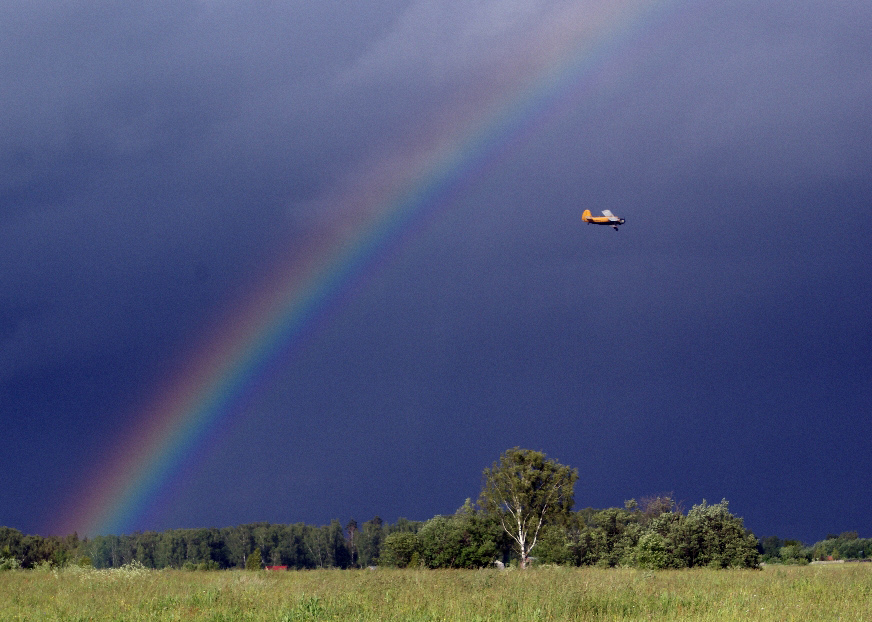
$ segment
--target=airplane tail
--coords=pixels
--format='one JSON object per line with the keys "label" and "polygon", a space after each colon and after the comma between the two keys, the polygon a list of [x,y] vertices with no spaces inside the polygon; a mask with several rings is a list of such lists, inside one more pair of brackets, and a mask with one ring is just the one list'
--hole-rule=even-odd
{"label": "airplane tail", "polygon": [[591,210],[587,209],[583,211],[582,218],[583,221],[587,221],[592,218]]}

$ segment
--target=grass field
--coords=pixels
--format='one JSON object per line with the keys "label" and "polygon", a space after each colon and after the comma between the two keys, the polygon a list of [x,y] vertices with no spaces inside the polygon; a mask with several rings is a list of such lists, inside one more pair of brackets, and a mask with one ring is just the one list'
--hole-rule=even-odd
{"label": "grass field", "polygon": [[693,570],[649,572],[631,569],[565,568],[540,568],[524,571],[331,570],[290,572],[217,571],[213,572],[155,571],[133,568],[115,570],[63,569],[0,572],[0,620],[69,621],[100,620],[296,621],[311,620],[476,620],[773,620],[872,620],[872,564],[843,564],[828,566],[767,567],[762,570]]}

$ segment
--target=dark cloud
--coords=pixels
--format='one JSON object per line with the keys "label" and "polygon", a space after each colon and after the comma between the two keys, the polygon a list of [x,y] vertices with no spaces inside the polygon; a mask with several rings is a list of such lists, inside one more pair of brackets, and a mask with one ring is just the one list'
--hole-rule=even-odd
{"label": "dark cloud", "polygon": [[[71,494],[90,460],[130,426],[129,415],[274,261],[279,249],[293,248],[327,217],[340,218],[358,188],[396,182],[387,172],[426,159],[420,150],[455,132],[473,131],[567,56],[586,33],[610,32],[624,43],[562,90],[554,114],[491,155],[482,173],[456,187],[410,241],[402,242],[309,343],[286,360],[240,415],[216,433],[198,463],[171,516],[152,516],[145,529],[266,520],[323,522],[339,515],[429,518],[477,494],[479,471],[510,445],[533,446],[581,469],[580,505],[619,505],[624,498],[671,490],[691,503],[728,497],[754,530],[802,539],[870,526],[856,500],[870,466],[860,440],[869,429],[870,270],[865,230],[871,195],[872,131],[871,8],[863,2],[742,2],[710,8],[670,2],[625,33],[610,20],[632,3],[390,0],[353,5],[339,2],[33,2],[0,7],[0,256],[0,408],[16,447],[0,463],[9,476],[0,523],[34,532],[60,504],[25,500],[30,489],[51,500]],[[613,210],[628,219],[620,234],[579,224],[582,208]],[[226,457],[251,442],[262,448],[251,465],[227,464]],[[810,507],[809,498],[824,496],[832,505]],[[274,471],[272,455],[280,455],[288,468]],[[856,455],[856,465],[823,455]],[[209,491],[226,486],[220,501]]]}

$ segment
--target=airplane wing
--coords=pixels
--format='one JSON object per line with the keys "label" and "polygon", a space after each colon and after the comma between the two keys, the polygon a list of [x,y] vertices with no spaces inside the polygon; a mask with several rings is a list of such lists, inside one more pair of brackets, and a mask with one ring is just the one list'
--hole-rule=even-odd
{"label": "airplane wing", "polygon": [[603,210],[602,213],[605,217],[609,218],[612,221],[617,221],[620,219],[616,217],[615,217],[613,213],[609,210]]}

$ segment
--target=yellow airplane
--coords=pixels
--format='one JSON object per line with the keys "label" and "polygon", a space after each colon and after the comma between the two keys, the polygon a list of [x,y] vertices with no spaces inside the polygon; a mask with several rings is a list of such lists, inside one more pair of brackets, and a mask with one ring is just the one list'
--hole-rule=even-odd
{"label": "yellow airplane", "polygon": [[610,210],[602,210],[603,217],[593,217],[589,209],[586,209],[582,215],[582,220],[589,224],[607,225],[613,227],[617,232],[618,226],[625,223],[625,219],[616,217]]}

